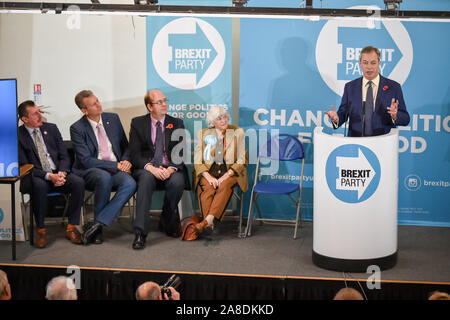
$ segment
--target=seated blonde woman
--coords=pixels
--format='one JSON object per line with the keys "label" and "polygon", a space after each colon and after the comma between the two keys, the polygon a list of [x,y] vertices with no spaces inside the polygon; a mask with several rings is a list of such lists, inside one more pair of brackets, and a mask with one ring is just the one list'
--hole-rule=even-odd
{"label": "seated blonde woman", "polygon": [[199,131],[197,144],[195,148],[194,161],[194,185],[197,189],[200,209],[204,220],[194,226],[199,235],[207,228],[213,229],[215,219],[220,220],[223,218],[223,214],[231,196],[235,186],[237,183],[242,191],[246,192],[248,188],[247,174],[246,167],[248,163],[247,156],[247,152],[245,148],[245,134],[243,129],[233,125],[228,124],[230,116],[225,109],[221,107],[212,107],[207,115],[206,122],[207,128]]}

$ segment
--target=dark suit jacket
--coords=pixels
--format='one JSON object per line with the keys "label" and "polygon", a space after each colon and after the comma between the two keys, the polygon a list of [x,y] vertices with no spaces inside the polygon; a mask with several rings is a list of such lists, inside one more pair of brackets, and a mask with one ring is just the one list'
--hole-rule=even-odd
{"label": "dark suit jacket", "polygon": [[[71,138],[75,152],[75,159],[73,167],[73,171],[76,173],[91,168],[101,168],[113,172],[117,172],[117,162],[98,159],[99,149],[95,134],[86,116],[84,116],[79,120],[70,126],[70,132]],[[111,143],[113,151],[118,162],[125,160],[130,160],[129,156],[128,141],[119,118],[118,114],[104,112],[101,117],[107,135]]]}
{"label": "dark suit jacket", "polygon": [[[372,118],[373,135],[380,135],[385,134],[398,125],[404,126],[408,125],[410,118],[406,108],[400,84],[392,80],[385,78],[380,75],[380,80],[376,99],[374,112]],[[363,105],[362,100],[362,77],[349,82],[345,85],[344,94],[342,98],[341,104],[337,112],[339,117],[339,122],[338,127],[345,123],[347,113],[350,120],[349,125],[349,136],[362,136]],[[397,118],[394,124],[392,119],[386,109],[391,105],[392,97],[399,101]]]}
{"label": "dark suit jacket", "polygon": [[[134,169],[143,169],[146,164],[152,161],[155,151],[155,147],[152,142],[151,131],[151,118],[149,113],[132,119],[130,131],[130,152],[131,160]],[[164,126],[165,146],[165,151],[169,162],[168,166],[171,166],[183,171],[185,178],[185,189],[190,189],[189,180],[187,175],[187,171],[182,158],[186,145],[185,129],[183,121],[166,114]],[[172,157],[172,152],[174,149],[178,156],[175,158]]]}
{"label": "dark suit jacket", "polygon": [[[56,167],[56,171],[64,171],[70,173],[71,161],[59,130],[55,124],[44,122],[40,129],[41,133],[48,152],[50,155]],[[33,176],[45,179],[46,172],[42,168],[37,149],[32,138],[23,124],[18,129],[19,149],[19,165],[29,164],[33,164]],[[24,191],[28,186],[21,186],[21,190]]]}

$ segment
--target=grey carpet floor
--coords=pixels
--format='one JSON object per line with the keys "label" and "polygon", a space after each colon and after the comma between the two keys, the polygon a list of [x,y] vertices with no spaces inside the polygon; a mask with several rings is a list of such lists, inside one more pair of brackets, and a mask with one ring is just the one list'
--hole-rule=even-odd
{"label": "grey carpet floor", "polygon": [[[145,270],[167,272],[240,275],[282,277],[343,278],[343,273],[322,269],[313,264],[311,256],[312,252],[312,222],[304,222],[297,240],[292,239],[293,227],[267,225],[261,226],[256,225],[252,236],[245,239],[237,238],[237,221],[223,221],[215,230],[211,236],[206,236],[192,242],[171,238],[157,231],[157,223],[154,219],[145,250],[135,251],[131,247],[134,236],[131,232],[130,220],[122,219],[103,231],[105,242],[101,245],[92,245],[86,246],[74,245],[64,238],[64,228],[60,225],[48,226],[48,246],[43,249],[37,249],[24,242],[17,242],[17,261],[11,260],[11,244],[7,241],[0,241],[0,264],[42,265],[61,266],[75,265],[82,267]],[[394,281],[450,282],[450,228],[399,226],[398,233],[398,260],[395,267],[381,273],[381,280]],[[370,275],[362,273],[350,275],[358,279],[367,279]]]}

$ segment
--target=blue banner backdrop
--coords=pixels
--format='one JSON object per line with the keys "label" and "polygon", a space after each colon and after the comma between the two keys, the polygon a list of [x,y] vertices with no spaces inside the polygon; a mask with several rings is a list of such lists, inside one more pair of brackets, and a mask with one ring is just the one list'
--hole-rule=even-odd
{"label": "blue banner backdrop", "polygon": [[[246,129],[253,128],[277,129],[281,132],[298,135],[304,144],[307,154],[307,163],[305,167],[303,202],[303,218],[312,219],[313,162],[312,135],[315,126],[324,126],[327,133],[344,134],[343,128],[334,131],[323,110],[330,110],[330,105],[339,106],[345,83],[362,75],[358,64],[360,49],[370,44],[381,49],[381,74],[399,82],[402,86],[407,108],[411,116],[411,123],[406,127],[401,128],[399,146],[399,223],[413,225],[450,226],[450,215],[448,201],[450,182],[450,151],[449,147],[450,117],[449,112],[450,94],[447,76],[450,65],[447,57],[450,46],[449,41],[442,41],[450,31],[450,23],[446,22],[386,20],[345,18],[313,21],[297,19],[241,19],[240,106],[240,125]],[[283,202],[268,196],[260,199],[260,206],[273,217],[295,219],[295,210],[288,200]],[[288,170],[272,177],[281,180],[293,180],[299,174]]]}
{"label": "blue banner backdrop", "polygon": [[[446,39],[450,26],[447,21],[406,21],[398,19],[381,20],[375,7],[371,7],[373,14],[369,19],[344,18],[332,19],[240,19],[240,56],[239,125],[247,129],[276,129],[280,132],[298,135],[306,150],[306,162],[303,183],[302,218],[312,219],[313,157],[312,133],[316,126],[324,126],[327,133],[344,134],[344,129],[333,130],[322,110],[329,110],[332,104],[338,108],[345,83],[360,76],[359,52],[366,44],[381,48],[381,74],[399,82],[402,86],[407,108],[411,116],[411,123],[406,127],[400,128],[399,157],[399,223],[413,225],[450,226],[450,215],[447,198],[450,185],[450,151],[448,141],[450,129],[450,97],[446,71],[450,68],[447,56],[450,44]],[[219,104],[231,111],[231,18],[206,18],[148,17],[147,22],[147,88],[160,88],[169,100],[169,114],[183,119],[192,139],[196,141],[196,130],[200,129],[194,120],[201,120],[204,127],[204,118],[211,105]],[[288,199],[284,201],[269,196],[259,198],[266,217],[291,219],[295,218],[295,207]],[[298,166],[281,166],[272,179],[299,181]],[[286,0],[279,2],[260,0],[252,0],[247,6],[298,6],[298,1]],[[427,10],[448,10],[450,6],[446,1],[433,0]],[[411,0],[400,7],[405,10],[422,10],[423,2]],[[230,1],[202,1],[201,5],[230,5]],[[320,7],[344,7],[330,1],[323,1]],[[359,5],[364,1],[353,0],[345,2],[344,6]],[[249,166],[250,188],[253,182],[254,166]],[[160,4],[175,4],[168,0],[161,0]],[[374,3],[384,9],[382,0]],[[176,4],[187,4],[182,1]]]}
{"label": "blue banner backdrop", "polygon": [[[168,99],[169,115],[182,119],[189,134],[187,140],[191,153],[191,161],[193,161],[193,150],[196,143],[198,131],[206,127],[205,122],[207,112],[212,106],[219,105],[225,108],[231,116],[232,89],[231,72],[231,19],[225,18],[162,17],[148,17],[147,22],[147,89],[155,88],[162,90]],[[160,208],[159,201],[153,201],[152,208]],[[188,164],[188,170],[193,171],[193,165]]]}

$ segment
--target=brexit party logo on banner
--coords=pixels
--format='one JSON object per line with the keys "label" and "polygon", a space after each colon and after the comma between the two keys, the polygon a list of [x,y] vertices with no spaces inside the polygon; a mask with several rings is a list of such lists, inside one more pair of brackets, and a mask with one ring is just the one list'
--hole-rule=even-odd
{"label": "brexit party logo on banner", "polygon": [[359,65],[360,53],[363,47],[371,45],[380,49],[380,74],[398,82],[402,85],[408,77],[412,66],[413,58],[413,49],[411,40],[407,31],[401,22],[391,19],[381,19],[379,14],[380,9],[376,7],[361,7],[357,6],[349,9],[366,9],[372,16],[362,19],[334,19],[329,21],[323,26],[316,43],[316,62],[318,70],[322,78],[329,88],[342,97],[345,84],[350,81],[363,75]]}
{"label": "brexit party logo on banner", "polygon": [[221,72],[225,62],[226,51],[224,42],[219,32],[210,24],[202,19],[194,18],[181,18],[172,21],[167,24],[159,31],[154,40],[152,48],[152,60],[156,71],[162,79],[172,86],[184,90],[194,90],[207,86],[216,79]]}
{"label": "brexit party logo on banner", "polygon": [[364,146],[355,144],[341,146],[332,151],[327,159],[326,168],[326,178],[329,189],[339,200],[349,203],[358,203],[366,200],[372,196],[377,189],[380,179],[381,173],[379,160],[374,153],[368,148]]}

